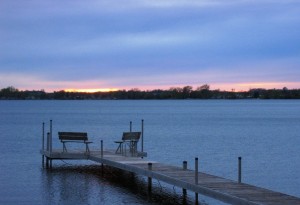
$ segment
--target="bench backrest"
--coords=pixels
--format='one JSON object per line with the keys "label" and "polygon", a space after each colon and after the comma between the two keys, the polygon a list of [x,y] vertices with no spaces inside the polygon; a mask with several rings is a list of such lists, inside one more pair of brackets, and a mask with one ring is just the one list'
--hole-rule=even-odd
{"label": "bench backrest", "polygon": [[124,132],[122,136],[122,140],[125,141],[136,140],[137,142],[140,138],[141,132]]}
{"label": "bench backrest", "polygon": [[59,138],[61,141],[66,140],[82,141],[86,141],[88,140],[87,133],[81,132],[58,132]]}

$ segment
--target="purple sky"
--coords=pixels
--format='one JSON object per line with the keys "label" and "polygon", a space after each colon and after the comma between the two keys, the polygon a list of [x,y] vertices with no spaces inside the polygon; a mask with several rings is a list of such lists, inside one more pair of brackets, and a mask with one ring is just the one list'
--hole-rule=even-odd
{"label": "purple sky", "polygon": [[21,89],[44,89],[48,91],[67,89],[88,89],[111,88],[126,89],[135,88],[146,89],[178,87],[190,85],[195,88],[204,84],[210,84],[212,89],[231,90],[229,89],[244,90],[260,87],[271,88],[300,88],[300,1],[296,0],[188,0],[102,0],[97,1],[61,0],[42,1],[38,0],[0,0],[0,88],[11,86]]}

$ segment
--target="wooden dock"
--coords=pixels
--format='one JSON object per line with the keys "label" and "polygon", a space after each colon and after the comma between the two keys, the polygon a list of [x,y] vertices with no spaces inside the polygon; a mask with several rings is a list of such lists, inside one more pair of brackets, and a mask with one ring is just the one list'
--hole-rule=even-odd
{"label": "wooden dock", "polygon": [[52,166],[52,160],[59,159],[84,159],[89,160],[109,166],[141,175],[147,177],[149,181],[153,178],[181,188],[213,198],[227,203],[241,205],[300,205],[300,198],[254,186],[243,183],[239,183],[234,181],[189,169],[182,167],[169,165],[137,157],[125,156],[117,154],[113,151],[104,150],[100,151],[92,151],[88,153],[83,151],[73,151],[63,152],[63,150],[56,150],[48,151],[43,149],[39,152],[43,155],[43,163],[46,156],[48,166]]}

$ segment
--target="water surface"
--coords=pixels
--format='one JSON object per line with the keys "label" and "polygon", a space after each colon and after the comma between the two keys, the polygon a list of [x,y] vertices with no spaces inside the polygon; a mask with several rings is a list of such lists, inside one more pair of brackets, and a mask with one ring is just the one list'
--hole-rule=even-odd
{"label": "water surface", "polygon": [[[148,154],[148,158],[162,162],[181,166],[183,160],[187,160],[189,168],[192,168],[194,158],[199,157],[200,170],[230,179],[237,180],[237,160],[240,155],[243,161],[243,182],[282,192],[288,194],[300,197],[300,179],[299,175],[300,165],[299,153],[300,137],[300,100],[165,100],[133,101],[121,100],[119,101],[0,101],[0,123],[1,139],[0,148],[1,152],[0,159],[1,166],[0,173],[0,204],[160,204],[164,198],[174,204],[180,194],[180,190],[155,181],[158,192],[167,193],[171,198],[161,195],[159,200],[148,201],[142,190],[146,187],[144,179],[137,176],[125,183],[118,182],[118,173],[109,170],[103,178],[100,174],[97,164],[87,161],[54,161],[54,171],[42,169],[39,151],[41,147],[42,122],[46,122],[46,129],[49,130],[49,120],[53,119],[54,147],[62,147],[55,134],[59,131],[77,131],[88,132],[90,140],[94,142],[90,148],[100,149],[100,140],[104,140],[104,147],[115,148],[113,141],[121,138],[122,132],[129,130],[129,121],[133,121],[133,131],[140,131],[142,118],[145,122],[145,132],[144,147]],[[219,203],[203,197],[202,203],[215,204]],[[130,188],[126,188],[128,183],[133,181]],[[124,175],[123,181],[131,177]],[[193,196],[190,192],[191,201]]]}

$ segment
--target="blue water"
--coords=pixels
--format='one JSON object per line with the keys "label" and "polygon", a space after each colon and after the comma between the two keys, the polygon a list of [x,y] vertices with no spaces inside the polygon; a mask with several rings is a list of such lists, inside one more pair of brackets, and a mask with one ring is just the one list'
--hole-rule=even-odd
{"label": "blue water", "polygon": [[[180,189],[155,181],[155,186],[158,191],[155,200],[149,201],[143,191],[146,187],[144,178],[137,176],[133,178],[123,173],[119,173],[114,170],[106,170],[105,177],[101,175],[97,164],[87,161],[53,161],[54,170],[50,171],[42,168],[40,152],[42,137],[42,123],[45,122],[47,131],[49,130],[49,120],[53,119],[53,132],[64,131],[77,131],[88,132],[90,140],[94,142],[90,148],[100,149],[100,140],[104,140],[104,148],[113,148],[117,146],[112,142],[121,138],[122,131],[129,131],[129,122],[133,121],[133,130],[140,131],[142,118],[145,122],[144,148],[148,153],[149,159],[180,166],[183,160],[187,160],[189,168],[193,168],[193,159],[198,156],[201,171],[224,177],[233,180],[237,180],[237,157],[242,156],[243,174],[242,178],[243,182],[300,197],[300,160],[299,156],[300,136],[300,100],[292,100],[174,100],[158,101],[154,100],[146,101],[141,100],[133,101],[119,101],[0,101],[0,167],[0,204],[167,204],[182,203],[178,198],[181,194]],[[201,204],[220,204],[208,198],[202,197]],[[55,134],[53,146],[62,148]],[[193,193],[189,193],[189,202],[193,203]]]}

